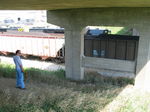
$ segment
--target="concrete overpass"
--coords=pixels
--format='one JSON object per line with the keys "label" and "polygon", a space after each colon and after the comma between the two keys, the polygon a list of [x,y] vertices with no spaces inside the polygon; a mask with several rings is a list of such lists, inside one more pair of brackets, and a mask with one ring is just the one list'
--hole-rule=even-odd
{"label": "concrete overpass", "polygon": [[[66,58],[65,56],[66,64],[65,62],[66,68],[66,77],[77,80],[82,80],[84,77],[84,68],[87,67],[110,70],[119,71],[127,73],[132,73],[136,76],[135,85],[143,88],[150,89],[150,61],[149,63],[150,57],[150,37],[149,33],[150,27],[150,7],[150,0],[123,0],[125,1],[117,0],[77,0],[42,0],[44,1],[38,0],[28,0],[20,1],[22,0],[4,1],[4,0],[0,2],[0,9],[10,9],[8,10],[15,9],[43,9],[48,10],[48,22],[65,28],[65,38]],[[107,26],[122,26],[130,28],[134,28],[139,31],[140,35],[138,54],[136,61],[127,61],[111,59],[97,58],[85,57],[83,52],[84,50],[84,31],[86,26],[102,26],[100,25]]]}
{"label": "concrete overpass", "polygon": [[3,10],[21,10],[21,9],[23,10],[28,9],[26,10],[32,9],[36,10],[35,9],[39,10],[43,9],[48,10],[65,9],[83,8],[93,8],[110,7],[149,7],[150,3],[150,1],[148,0],[42,0],[44,1],[40,0],[1,0],[0,9]]}

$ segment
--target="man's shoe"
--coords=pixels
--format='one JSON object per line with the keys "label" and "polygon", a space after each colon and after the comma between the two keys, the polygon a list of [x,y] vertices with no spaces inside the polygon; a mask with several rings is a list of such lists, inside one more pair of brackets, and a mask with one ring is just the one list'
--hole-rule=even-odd
{"label": "man's shoe", "polygon": [[16,87],[16,88],[20,89],[22,87]]}
{"label": "man's shoe", "polygon": [[25,90],[26,90],[26,88],[20,88],[18,89]]}

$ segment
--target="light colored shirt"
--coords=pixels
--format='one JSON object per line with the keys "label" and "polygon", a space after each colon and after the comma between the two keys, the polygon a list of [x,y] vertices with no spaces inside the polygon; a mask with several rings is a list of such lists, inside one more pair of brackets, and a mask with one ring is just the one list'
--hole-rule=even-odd
{"label": "light colored shirt", "polygon": [[13,59],[16,66],[16,69],[21,69],[20,65],[21,66],[22,66],[22,62],[21,61],[20,56],[13,56]]}

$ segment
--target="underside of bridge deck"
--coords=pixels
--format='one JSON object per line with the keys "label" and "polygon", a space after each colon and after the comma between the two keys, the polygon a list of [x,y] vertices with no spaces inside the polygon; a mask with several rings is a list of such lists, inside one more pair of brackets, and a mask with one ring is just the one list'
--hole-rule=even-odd
{"label": "underside of bridge deck", "polygon": [[48,10],[65,9],[84,8],[91,8],[108,7],[149,7],[150,5],[150,1],[148,0],[1,0],[0,3],[0,10],[30,10],[28,9],[36,10]]}

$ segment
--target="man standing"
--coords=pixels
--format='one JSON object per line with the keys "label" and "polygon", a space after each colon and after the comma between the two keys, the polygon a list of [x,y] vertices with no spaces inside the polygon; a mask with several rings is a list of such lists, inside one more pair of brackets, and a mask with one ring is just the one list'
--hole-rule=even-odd
{"label": "man standing", "polygon": [[25,89],[24,79],[24,75],[23,72],[24,72],[22,64],[20,57],[21,56],[21,52],[22,51],[18,50],[17,49],[16,54],[13,58],[15,64],[16,70],[16,88]]}

